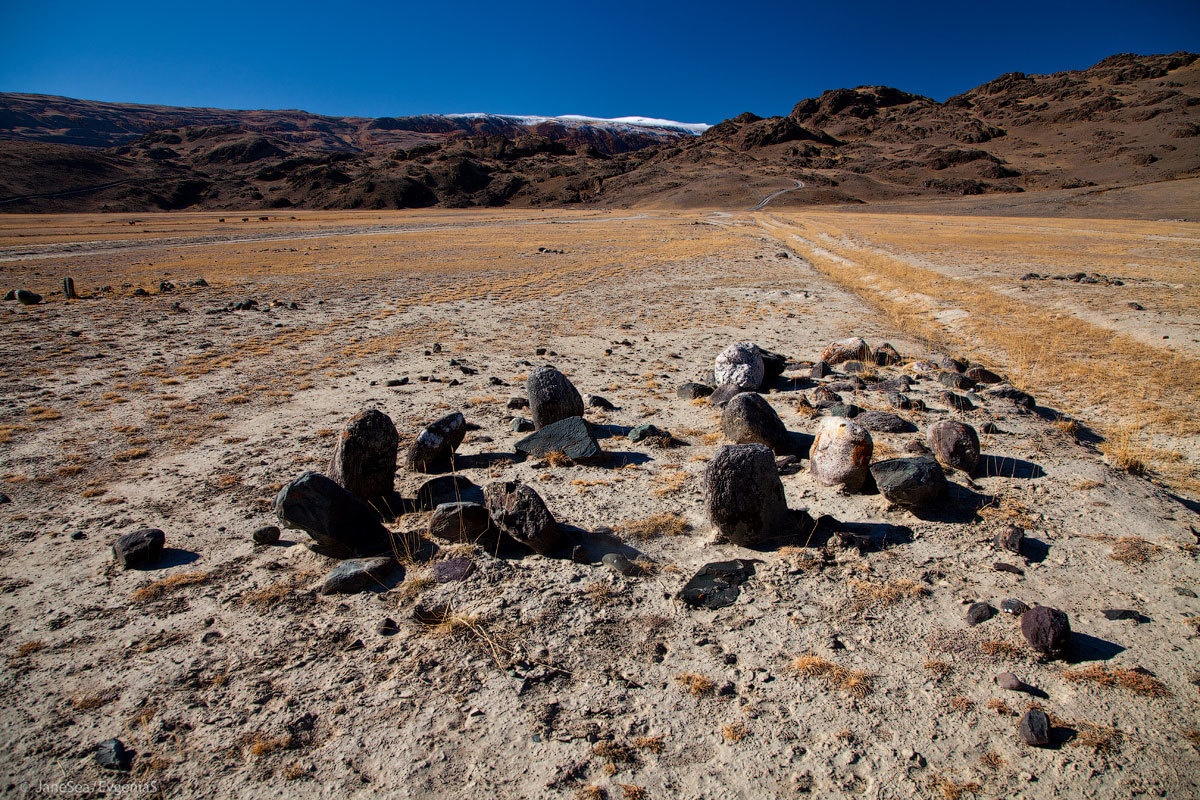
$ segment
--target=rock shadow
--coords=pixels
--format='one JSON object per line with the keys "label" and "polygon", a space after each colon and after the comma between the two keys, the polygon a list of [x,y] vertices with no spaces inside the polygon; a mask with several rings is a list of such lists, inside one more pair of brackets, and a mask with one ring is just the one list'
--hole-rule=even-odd
{"label": "rock shadow", "polygon": [[648,463],[654,459],[646,454],[634,451],[608,451],[604,465],[613,468],[620,468],[631,464],[638,465]]}
{"label": "rock shadow", "polygon": [[1017,458],[986,454],[981,456],[974,474],[977,477],[1005,477],[1019,479],[1032,479],[1044,477],[1046,474],[1043,468],[1032,462]]}
{"label": "rock shadow", "polygon": [[488,469],[503,462],[518,462],[524,459],[524,454],[501,452],[487,452],[474,454],[456,456],[455,465],[458,469]]}
{"label": "rock shadow", "polygon": [[810,450],[815,439],[814,435],[800,432],[788,431],[788,436],[790,444],[790,450],[786,453],[781,453],[778,455],[794,455],[802,459],[809,458]]}
{"label": "rock shadow", "polygon": [[997,497],[975,491],[949,480],[949,493],[945,502],[936,508],[909,509],[917,518],[926,521],[953,523],[965,523],[974,521],[980,509],[997,502]]}
{"label": "rock shadow", "polygon": [[1050,549],[1050,545],[1042,540],[1030,537],[1027,534],[1023,539],[1021,544],[1020,553],[1028,563],[1042,563],[1047,557]]}
{"label": "rock shadow", "polygon": [[140,567],[130,567],[141,571],[150,571],[191,564],[199,559],[199,555],[195,552],[179,548],[168,547],[163,550],[162,555],[158,561],[151,565]]}
{"label": "rock shadow", "polygon": [[1071,663],[1079,663],[1089,661],[1106,661],[1127,650],[1124,646],[1087,634],[1072,632],[1071,646],[1067,660]]}
{"label": "rock shadow", "polygon": [[565,551],[561,557],[570,558],[578,562],[583,562],[594,565],[599,563],[606,554],[615,553],[623,556],[631,561],[643,555],[641,551],[627,544],[614,533],[607,530],[591,531],[574,526],[562,524],[560,526],[567,544],[560,551]]}
{"label": "rock shadow", "polygon": [[853,547],[864,553],[881,551],[893,546],[911,543],[914,539],[914,533],[910,527],[887,523],[867,522],[852,523],[841,522],[833,532],[845,547]]}

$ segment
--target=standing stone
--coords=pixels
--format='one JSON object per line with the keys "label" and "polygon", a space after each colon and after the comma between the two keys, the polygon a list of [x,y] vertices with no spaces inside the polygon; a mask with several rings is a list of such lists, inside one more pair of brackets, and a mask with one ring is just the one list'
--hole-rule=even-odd
{"label": "standing stone", "polygon": [[791,439],[784,424],[767,400],[757,393],[750,392],[736,395],[727,404],[722,414],[721,425],[724,436],[736,444],[764,444],[779,454],[792,451]]}
{"label": "standing stone", "polygon": [[890,366],[901,362],[901,356],[890,343],[885,343],[875,350],[874,357],[875,364],[879,366]]}
{"label": "standing stone", "polygon": [[810,450],[810,469],[817,481],[827,486],[842,485],[847,492],[859,491],[865,481],[873,450],[873,441],[868,431],[850,419],[842,417],[826,417],[821,421]]}
{"label": "standing stone", "polygon": [[826,377],[831,373],[830,365],[826,362],[822,360],[819,360],[814,363],[810,371],[810,378],[813,380],[818,380]]}
{"label": "standing stone", "polygon": [[1044,711],[1035,708],[1027,711],[1020,721],[1018,731],[1019,735],[1023,742],[1031,746],[1044,747],[1050,743],[1050,720]]}
{"label": "standing stone", "polygon": [[393,492],[397,460],[399,436],[391,418],[377,409],[368,409],[352,418],[340,435],[331,460],[329,477],[363,501],[370,503],[382,497],[390,497]]}
{"label": "standing stone", "polygon": [[1036,606],[1020,616],[1022,634],[1034,650],[1047,657],[1060,658],[1066,655],[1071,639],[1071,631],[1068,616],[1060,610],[1043,606]]}
{"label": "standing stone", "polygon": [[942,469],[935,459],[927,457],[886,459],[871,465],[870,470],[880,492],[889,502],[915,509],[931,508],[948,496],[948,484]]}
{"label": "standing stone", "polygon": [[531,488],[518,482],[494,482],[484,487],[485,504],[496,528],[537,552],[546,555],[557,549],[562,539],[560,527],[540,496]]}
{"label": "standing stone", "polygon": [[122,536],[115,542],[112,548],[115,559],[126,569],[142,569],[154,566],[162,557],[165,541],[165,533],[160,529],[143,528]]}
{"label": "standing stone", "polygon": [[376,555],[392,549],[391,533],[380,523],[378,513],[326,476],[310,471],[304,473],[283,488],[275,499],[275,512],[284,526],[304,530],[314,541],[307,544],[314,552],[337,558],[346,558]]}
{"label": "standing stone", "polygon": [[453,453],[462,442],[466,432],[466,422],[461,412],[455,412],[439,419],[424,429],[410,447],[407,457],[407,464],[411,470],[426,473],[432,473],[444,471],[450,468]]}
{"label": "standing stone", "polygon": [[74,280],[70,276],[63,279],[63,292],[65,299],[70,300],[79,299],[76,290]]}
{"label": "standing stone", "polygon": [[527,391],[533,424],[536,430],[568,417],[581,417],[585,414],[583,400],[577,389],[566,376],[553,367],[543,366],[532,371],[527,378]]}
{"label": "standing stone", "polygon": [[119,739],[113,738],[100,743],[95,753],[95,762],[104,769],[116,771],[130,771],[133,759],[133,755]]}
{"label": "standing stone", "polygon": [[703,478],[703,497],[708,518],[723,538],[735,544],[753,546],[790,535],[796,528],[787,506],[783,486],[779,478],[773,452],[763,444],[725,445],[708,464]]}
{"label": "standing stone", "polygon": [[830,365],[834,365],[848,361],[864,361],[870,358],[871,352],[866,342],[860,337],[852,337],[831,343],[822,351],[821,360]]}
{"label": "standing stone", "polygon": [[748,342],[739,342],[729,346],[716,357],[714,365],[714,377],[717,384],[732,384],[753,391],[759,389],[765,379],[765,366],[761,351],[756,344]]}
{"label": "standing stone", "polygon": [[972,426],[956,420],[942,420],[931,426],[928,436],[930,449],[941,463],[970,474],[978,465],[980,447],[978,435]]}

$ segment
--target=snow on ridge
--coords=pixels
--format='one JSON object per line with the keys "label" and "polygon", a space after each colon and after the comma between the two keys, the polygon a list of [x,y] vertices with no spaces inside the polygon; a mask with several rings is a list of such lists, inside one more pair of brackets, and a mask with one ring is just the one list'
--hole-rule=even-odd
{"label": "snow on ridge", "polygon": [[533,125],[549,122],[582,124],[623,128],[654,128],[689,133],[697,136],[712,126],[705,123],[685,123],[648,117],[632,116],[613,118],[601,118],[583,115],[575,115],[571,114],[552,117],[545,116],[493,114],[480,112],[447,114],[443,116],[450,118],[499,118],[527,125]]}

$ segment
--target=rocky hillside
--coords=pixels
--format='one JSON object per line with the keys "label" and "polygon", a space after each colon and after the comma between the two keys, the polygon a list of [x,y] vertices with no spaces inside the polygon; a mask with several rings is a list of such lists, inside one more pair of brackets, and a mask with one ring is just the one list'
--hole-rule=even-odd
{"label": "rocky hillside", "polygon": [[0,209],[11,211],[123,211],[194,208],[389,208],[575,204],[745,207],[798,180],[804,187],[779,197],[774,203],[854,203],[888,199],[1151,183],[1200,175],[1200,66],[1196,54],[1116,55],[1085,70],[1043,75],[1011,73],[943,102],[883,86],[837,89],[797,103],[788,116],[764,118],[747,112],[696,134],[683,128],[483,115],[365,119],[324,117],[297,111],[230,111],[108,104],[31,95],[0,95]]}

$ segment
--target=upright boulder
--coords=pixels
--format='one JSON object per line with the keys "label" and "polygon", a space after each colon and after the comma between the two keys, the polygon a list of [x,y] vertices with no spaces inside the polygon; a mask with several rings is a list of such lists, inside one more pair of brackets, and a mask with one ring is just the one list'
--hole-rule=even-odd
{"label": "upright boulder", "polygon": [[729,440],[737,444],[764,444],[777,453],[786,453],[792,450],[791,441],[786,427],[768,401],[757,393],[749,392],[735,395],[727,404],[722,414],[721,423],[722,431]]}
{"label": "upright boulder", "polygon": [[947,419],[938,422],[931,426],[928,436],[929,447],[938,460],[943,464],[970,474],[978,465],[980,454],[980,445],[978,435],[973,427],[960,421]]}
{"label": "upright boulder", "polygon": [[311,471],[304,473],[283,488],[275,499],[275,513],[285,527],[302,529],[314,540],[307,545],[315,552],[337,558],[372,556],[391,550],[392,544],[390,532],[381,523],[378,515],[373,509],[328,477]]}
{"label": "upright boulder", "polygon": [[494,526],[500,531],[507,534],[517,541],[544,555],[550,554],[563,543],[560,527],[540,496],[531,488],[519,482],[494,482],[484,487],[485,503]]}
{"label": "upright boulder", "polygon": [[1045,657],[1054,658],[1063,658],[1067,653],[1072,638],[1068,615],[1060,610],[1038,605],[1021,615],[1021,630],[1024,637],[1033,649]]}
{"label": "upright boulder", "polygon": [[399,436],[391,419],[379,410],[369,409],[353,417],[339,436],[331,461],[329,477],[364,502],[373,502],[382,497],[388,497],[393,493],[398,451]]}
{"label": "upright boulder", "polygon": [[828,417],[822,419],[810,450],[810,469],[818,482],[828,486],[841,485],[848,492],[858,491],[864,485],[873,451],[873,441],[867,429],[846,417]]}
{"label": "upright boulder", "polygon": [[415,471],[425,473],[433,473],[445,471],[450,467],[453,454],[462,442],[466,432],[466,422],[461,412],[455,412],[439,419],[422,430],[409,449],[406,460],[409,468]]}
{"label": "upright boulder", "polygon": [[703,479],[703,497],[708,518],[724,539],[739,545],[755,546],[788,536],[794,532],[795,524],[787,507],[783,486],[778,474],[774,455],[767,446],[760,444],[741,444],[724,446],[708,464]]}
{"label": "upright boulder", "polygon": [[874,353],[874,363],[879,366],[890,366],[901,362],[901,356],[890,343],[885,343],[877,348]]}
{"label": "upright boulder", "polygon": [[765,366],[761,351],[756,344],[748,342],[739,342],[729,346],[718,355],[714,364],[714,378],[717,385],[732,384],[751,391],[760,389],[765,377]]}
{"label": "upright boulder", "polygon": [[584,413],[583,399],[577,389],[565,375],[553,367],[545,366],[532,370],[527,379],[527,390],[532,420],[536,431],[568,417],[582,417]]}
{"label": "upright boulder", "polygon": [[871,353],[869,346],[861,337],[850,337],[830,344],[822,351],[821,360],[830,365],[834,365],[849,361],[866,361],[870,359]]}

